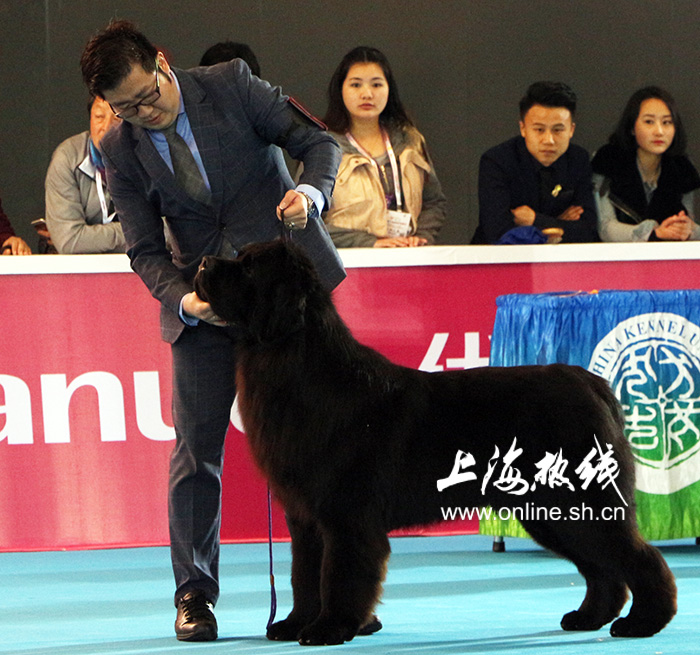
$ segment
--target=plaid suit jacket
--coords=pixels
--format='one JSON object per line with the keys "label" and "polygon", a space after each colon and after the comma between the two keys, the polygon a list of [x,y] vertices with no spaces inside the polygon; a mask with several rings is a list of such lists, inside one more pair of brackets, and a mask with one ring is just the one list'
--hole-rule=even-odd
{"label": "plaid suit jacket", "polygon": [[[104,136],[101,142],[108,186],[123,227],[132,268],[161,303],[161,330],[163,339],[173,344],[185,327],[178,315],[181,298],[192,290],[192,281],[203,256],[218,253],[225,237],[236,250],[249,243],[271,240],[281,235],[275,209],[287,190],[295,187],[279,150],[273,144],[286,149],[291,157],[304,163],[301,183],[311,184],[323,193],[328,207],[341,154],[335,140],[299,112],[278,89],[251,75],[246,64],[238,59],[226,63],[187,71],[175,69],[184,104],[211,187],[213,204],[207,207],[190,198],[178,185],[144,129],[124,122]],[[343,265],[320,218],[309,222],[305,230],[295,233],[294,239],[306,249],[326,286],[333,289],[345,276]],[[162,217],[166,219],[171,235],[172,253],[167,250]]]}

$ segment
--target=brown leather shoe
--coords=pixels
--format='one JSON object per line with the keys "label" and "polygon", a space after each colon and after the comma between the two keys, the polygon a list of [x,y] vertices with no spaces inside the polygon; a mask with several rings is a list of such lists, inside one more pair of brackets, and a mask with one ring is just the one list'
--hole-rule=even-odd
{"label": "brown leather shoe", "polygon": [[199,590],[195,590],[186,594],[178,601],[175,628],[177,639],[183,641],[213,641],[217,639],[218,631],[217,623],[213,611],[213,606],[206,598],[203,592]]}

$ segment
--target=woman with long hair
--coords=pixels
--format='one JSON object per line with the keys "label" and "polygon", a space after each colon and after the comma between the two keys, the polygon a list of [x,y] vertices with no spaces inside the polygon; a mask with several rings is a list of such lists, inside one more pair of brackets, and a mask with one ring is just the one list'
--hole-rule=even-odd
{"label": "woman with long hair", "polygon": [[343,153],[331,206],[323,218],[337,247],[409,247],[433,244],[445,220],[446,203],[423,137],[404,110],[388,60],[378,49],[362,46],[346,54],[333,75],[328,88],[328,107],[324,120],[340,145]]}
{"label": "woman with long hair", "polygon": [[595,154],[592,163],[596,202],[598,206],[598,230],[603,241],[680,241],[700,239],[700,227],[693,219],[694,194],[700,186],[700,176],[686,155],[686,135],[676,103],[670,93],[658,87],[650,86],[638,90],[630,98],[614,132],[607,143]]}

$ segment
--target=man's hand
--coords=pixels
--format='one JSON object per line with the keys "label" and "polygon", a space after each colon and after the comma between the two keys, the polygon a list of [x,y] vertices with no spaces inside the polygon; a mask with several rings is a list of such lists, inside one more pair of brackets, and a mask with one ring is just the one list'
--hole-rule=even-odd
{"label": "man's hand", "polygon": [[655,233],[658,238],[664,240],[668,240],[683,241],[688,240],[691,234],[693,222],[684,210],[679,213],[669,217],[662,222],[660,226],[655,229]]}
{"label": "man's hand", "polygon": [[214,312],[210,304],[201,300],[194,291],[184,296],[182,303],[182,310],[188,315],[216,326],[227,326],[227,322],[218,317]]}
{"label": "man's hand", "polygon": [[282,210],[284,213],[284,218],[291,220],[305,220],[308,214],[307,198],[304,195],[294,190],[289,190],[277,207],[277,218],[282,221]]}
{"label": "man's hand", "polygon": [[519,226],[528,226],[533,225],[536,215],[535,211],[526,205],[524,205],[510,210],[514,217],[514,223]]}
{"label": "man's hand", "polygon": [[570,206],[563,212],[558,217],[559,220],[568,221],[575,221],[579,220],[583,213],[583,207],[579,206]]}
{"label": "man's hand", "polygon": [[2,255],[32,255],[31,249],[25,241],[19,237],[13,236],[6,239],[2,245]]}

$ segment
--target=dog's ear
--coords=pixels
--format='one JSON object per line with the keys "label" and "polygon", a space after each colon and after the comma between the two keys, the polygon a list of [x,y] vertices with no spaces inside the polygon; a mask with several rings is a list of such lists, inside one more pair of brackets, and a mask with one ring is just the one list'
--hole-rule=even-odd
{"label": "dog's ear", "polygon": [[248,273],[255,280],[256,294],[250,322],[250,331],[262,342],[267,343],[279,340],[302,329],[305,324],[305,316],[308,294],[313,289],[313,279],[309,277],[305,261],[297,252],[277,247],[269,251],[254,261],[253,269]]}
{"label": "dog's ear", "polygon": [[257,302],[251,318],[251,332],[257,336],[261,343],[270,343],[282,339],[301,330],[305,326],[306,295],[295,291],[286,284],[279,284],[264,302]]}

